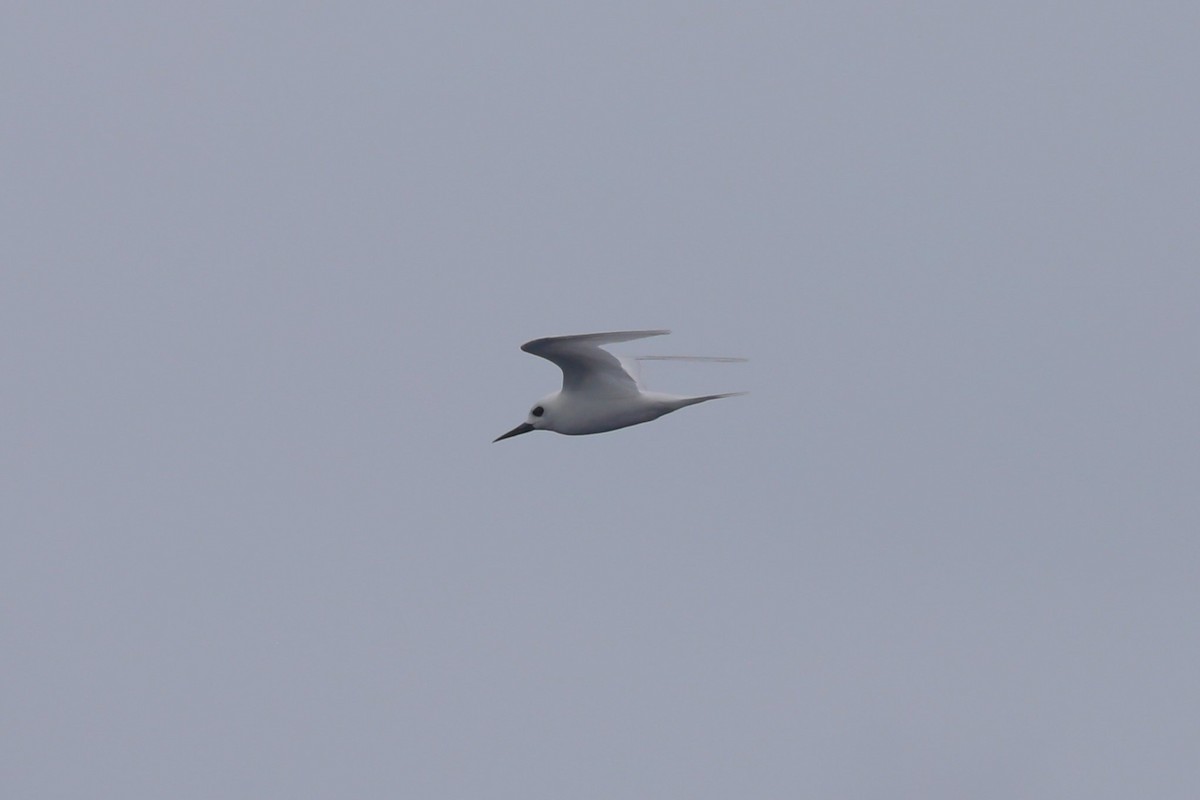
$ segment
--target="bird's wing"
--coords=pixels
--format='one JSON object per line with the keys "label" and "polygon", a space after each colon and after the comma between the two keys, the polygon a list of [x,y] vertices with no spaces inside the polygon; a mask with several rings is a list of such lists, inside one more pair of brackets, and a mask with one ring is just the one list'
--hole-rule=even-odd
{"label": "bird's wing", "polygon": [[615,356],[624,370],[633,380],[639,391],[646,391],[641,376],[641,371],[638,357],[619,355]]}
{"label": "bird's wing", "polygon": [[622,365],[616,357],[600,348],[601,344],[620,342],[667,334],[668,330],[644,330],[585,334],[536,339],[522,345],[521,349],[555,363],[563,371],[563,392],[585,392],[602,396],[637,395],[639,389],[635,379]]}
{"label": "bird's wing", "polygon": [[682,356],[629,356],[620,355],[615,356],[627,373],[632,377],[640,391],[646,391],[641,375],[640,361],[671,361],[717,363],[728,363],[745,362],[749,359],[738,357]]}

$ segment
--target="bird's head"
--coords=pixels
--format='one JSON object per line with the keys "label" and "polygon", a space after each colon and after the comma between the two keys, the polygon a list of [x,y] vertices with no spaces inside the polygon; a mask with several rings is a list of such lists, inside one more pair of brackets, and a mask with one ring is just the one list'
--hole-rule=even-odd
{"label": "bird's head", "polygon": [[536,430],[553,430],[553,424],[555,401],[557,397],[557,393],[545,397],[532,406],[525,422],[495,439],[493,443],[518,435]]}

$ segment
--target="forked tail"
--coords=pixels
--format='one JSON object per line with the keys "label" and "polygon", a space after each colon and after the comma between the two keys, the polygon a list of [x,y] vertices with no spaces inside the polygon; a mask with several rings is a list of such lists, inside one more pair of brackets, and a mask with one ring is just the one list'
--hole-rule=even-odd
{"label": "forked tail", "polygon": [[695,404],[712,400],[749,394],[745,391],[740,391],[736,392],[732,392],[693,397],[679,398],[676,402],[679,404],[675,408],[681,408]]}

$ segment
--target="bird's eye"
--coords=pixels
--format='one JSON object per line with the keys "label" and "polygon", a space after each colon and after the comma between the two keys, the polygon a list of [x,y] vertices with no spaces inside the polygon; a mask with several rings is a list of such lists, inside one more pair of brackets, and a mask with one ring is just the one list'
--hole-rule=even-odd
{"label": "bird's eye", "polygon": [[544,410],[542,406],[536,406],[531,411],[532,415],[536,417],[540,417],[544,414]]}

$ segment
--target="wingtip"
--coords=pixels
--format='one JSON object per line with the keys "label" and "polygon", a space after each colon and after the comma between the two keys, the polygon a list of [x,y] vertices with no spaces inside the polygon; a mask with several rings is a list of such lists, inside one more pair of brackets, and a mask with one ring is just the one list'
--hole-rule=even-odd
{"label": "wingtip", "polygon": [[677,361],[692,362],[715,363],[745,363],[751,359],[740,357],[691,356],[672,356],[650,355],[648,356],[637,356],[636,359],[640,361]]}
{"label": "wingtip", "polygon": [[528,341],[520,346],[522,351],[537,355],[539,348],[554,344],[559,344],[576,342],[600,345],[628,341],[655,336],[667,335],[672,332],[668,329],[653,329],[649,330],[635,330],[613,331],[543,337]]}

